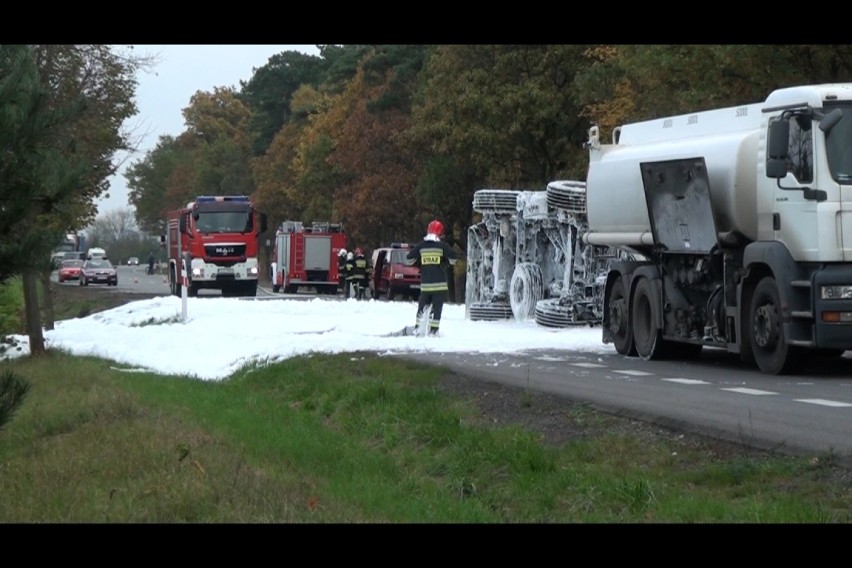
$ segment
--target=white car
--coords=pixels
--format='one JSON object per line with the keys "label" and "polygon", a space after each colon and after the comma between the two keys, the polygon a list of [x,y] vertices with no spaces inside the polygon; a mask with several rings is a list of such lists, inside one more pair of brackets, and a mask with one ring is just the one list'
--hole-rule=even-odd
{"label": "white car", "polygon": [[127,265],[130,266],[138,266],[139,264],[139,259],[136,257],[129,257],[127,261]]}

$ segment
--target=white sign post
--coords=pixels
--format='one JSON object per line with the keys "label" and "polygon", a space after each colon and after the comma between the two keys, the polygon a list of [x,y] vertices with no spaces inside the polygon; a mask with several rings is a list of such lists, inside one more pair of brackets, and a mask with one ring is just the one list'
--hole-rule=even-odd
{"label": "white sign post", "polygon": [[187,318],[187,299],[188,295],[187,286],[187,270],[186,263],[185,259],[181,259],[181,287],[182,309],[182,318],[185,322]]}

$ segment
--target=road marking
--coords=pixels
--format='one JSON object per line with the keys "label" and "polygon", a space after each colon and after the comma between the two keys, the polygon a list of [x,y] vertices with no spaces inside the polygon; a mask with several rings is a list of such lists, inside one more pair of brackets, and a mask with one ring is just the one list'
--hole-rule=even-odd
{"label": "road marking", "polygon": [[852,407],[852,404],[848,403],[841,402],[822,399],[794,399],[795,401],[800,402],[813,404],[832,407]]}
{"label": "road marking", "polygon": [[759,395],[777,395],[778,393],[773,392],[747,388],[724,388],[720,390],[725,390],[742,394]]}
{"label": "road marking", "polygon": [[571,363],[571,365],[580,367],[589,368],[604,368],[607,366],[605,365],[593,363]]}
{"label": "road marking", "polygon": [[712,384],[706,381],[682,378],[664,378],[663,381],[675,382],[677,383],[694,385],[701,384]]}
{"label": "road marking", "polygon": [[637,376],[650,376],[654,374],[652,373],[635,370],[615,370],[614,372],[628,375]]}

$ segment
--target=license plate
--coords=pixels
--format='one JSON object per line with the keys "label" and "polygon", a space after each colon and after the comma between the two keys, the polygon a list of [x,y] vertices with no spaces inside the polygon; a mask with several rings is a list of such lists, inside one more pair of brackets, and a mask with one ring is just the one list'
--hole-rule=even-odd
{"label": "license plate", "polygon": [[219,268],[218,270],[218,274],[234,274],[234,269],[232,268]]}

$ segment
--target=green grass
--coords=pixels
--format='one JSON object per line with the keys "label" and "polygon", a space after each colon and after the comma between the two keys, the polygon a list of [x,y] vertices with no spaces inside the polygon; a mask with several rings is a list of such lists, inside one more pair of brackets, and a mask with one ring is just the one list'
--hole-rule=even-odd
{"label": "green grass", "polygon": [[[649,441],[621,427],[556,446],[543,444],[537,435],[516,426],[496,427],[483,422],[472,402],[451,397],[437,385],[448,371],[402,359],[350,354],[300,357],[261,368],[251,367],[222,382],[122,370],[115,363],[52,352],[46,358],[7,361],[1,364],[33,384],[27,400],[0,434],[0,522],[69,522],[244,523],[248,522],[381,523],[848,523],[851,517],[852,485],[823,460],[763,455],[718,455],[705,443],[674,437]],[[573,420],[604,425],[619,419],[579,407]],[[536,404],[534,397],[520,397],[520,405]]]}

